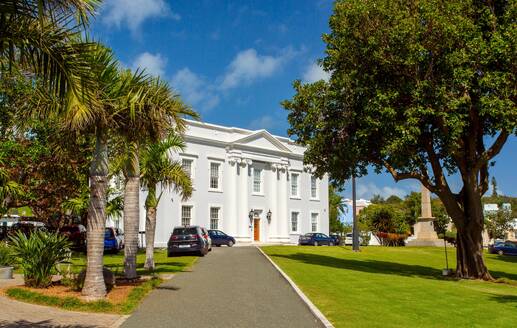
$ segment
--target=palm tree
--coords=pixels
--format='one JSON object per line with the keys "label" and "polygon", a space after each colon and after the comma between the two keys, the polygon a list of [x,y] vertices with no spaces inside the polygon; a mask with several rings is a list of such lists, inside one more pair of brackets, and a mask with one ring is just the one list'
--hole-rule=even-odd
{"label": "palm tree", "polygon": [[99,2],[98,0],[1,0],[0,5],[0,77],[3,79],[12,74],[20,74],[30,79],[37,79],[39,83],[40,99],[46,101],[49,97],[57,97],[56,105],[52,109],[66,108],[74,103],[78,105],[82,100],[95,101],[91,94],[95,83],[85,55],[92,50],[93,43],[80,41],[80,36]]}
{"label": "palm tree", "polygon": [[116,125],[125,114],[134,112],[135,105],[139,100],[142,78],[141,74],[130,74],[121,70],[118,63],[115,59],[111,50],[99,44],[89,58],[89,65],[95,74],[97,82],[97,87],[95,96],[100,106],[95,106],[88,108],[84,106],[71,106],[71,110],[67,112],[66,118],[72,128],[87,131],[95,134],[95,148],[90,168],[90,198],[87,219],[87,266],[85,280],[82,294],[89,299],[100,299],[105,297],[106,291],[103,276],[103,265],[104,233],[106,218],[107,191],[109,178],[108,161],[108,134],[112,131],[116,131]]}
{"label": "palm tree", "polygon": [[[192,184],[189,176],[185,172],[182,167],[181,162],[171,159],[170,154],[171,150],[175,152],[184,150],[185,146],[183,140],[177,135],[172,135],[160,142],[147,145],[140,155],[141,179],[142,187],[147,188],[148,192],[145,203],[146,213],[146,260],[144,268],[148,270],[154,270],[154,243],[156,224],[157,207],[165,188],[169,189],[173,189],[181,195],[184,200],[192,195]],[[160,184],[160,191],[157,195],[157,185]]]}
{"label": "palm tree", "polygon": [[119,127],[119,133],[124,139],[126,146],[126,160],[124,172],[125,178],[124,207],[125,252],[124,270],[126,278],[131,279],[137,277],[136,266],[136,259],[138,244],[139,208],[140,167],[139,158],[140,148],[142,144],[157,142],[172,132],[183,133],[186,128],[184,117],[189,116],[197,119],[198,115],[181,101],[178,95],[173,92],[167,83],[157,78],[152,78],[149,82],[144,84],[138,96],[140,100],[134,111],[128,112],[129,116],[121,121]]}

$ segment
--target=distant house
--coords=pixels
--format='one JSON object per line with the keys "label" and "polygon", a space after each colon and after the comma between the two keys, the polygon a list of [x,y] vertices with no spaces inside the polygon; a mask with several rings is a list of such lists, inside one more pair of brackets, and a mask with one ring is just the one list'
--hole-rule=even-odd
{"label": "distant house", "polygon": [[[341,221],[344,222],[352,222],[353,220],[353,204],[352,199],[345,198],[342,202],[343,205],[345,210],[343,216],[341,217]],[[363,209],[367,207],[371,204],[370,200],[362,199],[357,199],[356,202],[356,214],[360,214],[358,213]]]}
{"label": "distant house", "polygon": [[[503,203],[499,208],[499,205],[494,203],[488,203],[483,205],[484,214],[486,215],[492,213],[499,211],[501,209],[506,210],[510,212],[512,211],[511,204],[509,203]],[[514,218],[513,223],[513,227],[509,230],[506,233],[506,238],[504,239],[510,240],[517,241],[517,218]],[[488,234],[485,238],[486,232],[484,232],[483,235],[484,239],[488,238]]]}

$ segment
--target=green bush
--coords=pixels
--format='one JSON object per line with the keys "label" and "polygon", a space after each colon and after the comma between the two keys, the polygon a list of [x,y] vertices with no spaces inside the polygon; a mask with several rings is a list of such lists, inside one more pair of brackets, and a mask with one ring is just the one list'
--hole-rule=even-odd
{"label": "green bush", "polygon": [[50,233],[42,231],[33,232],[29,238],[20,232],[11,237],[13,255],[16,259],[24,275],[25,285],[31,287],[44,288],[49,286],[52,281],[52,275],[58,273],[57,265],[63,262],[69,258],[71,244],[66,237],[55,233]]}
{"label": "green bush", "polygon": [[9,246],[3,242],[0,242],[0,266],[10,266],[12,263],[12,252]]}

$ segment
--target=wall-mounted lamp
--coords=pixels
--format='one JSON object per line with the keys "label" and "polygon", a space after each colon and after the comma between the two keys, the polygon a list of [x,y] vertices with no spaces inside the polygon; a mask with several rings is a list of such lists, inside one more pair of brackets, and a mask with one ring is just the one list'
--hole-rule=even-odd
{"label": "wall-mounted lamp", "polygon": [[272,214],[271,210],[269,210],[266,215],[266,217],[269,224],[271,221]]}
{"label": "wall-mounted lamp", "polygon": [[254,211],[252,208],[249,213],[249,217],[248,215],[250,221],[250,225],[252,223],[254,216]]}

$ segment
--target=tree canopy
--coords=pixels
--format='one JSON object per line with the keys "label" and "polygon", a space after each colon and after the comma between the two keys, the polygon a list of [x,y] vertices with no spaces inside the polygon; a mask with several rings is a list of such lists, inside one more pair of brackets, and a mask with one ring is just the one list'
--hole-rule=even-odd
{"label": "tree canopy", "polygon": [[[315,167],[318,175],[329,172],[334,182],[341,184],[353,175],[365,175],[371,165],[377,172],[388,171],[395,180],[417,179],[429,190],[439,196],[458,229],[459,236],[457,276],[491,279],[482,258],[481,232],[483,228],[481,197],[489,187],[489,167],[510,136],[517,133],[516,81],[517,63],[517,1],[403,1],[377,0],[372,1],[337,1],[330,22],[331,32],[322,36],[326,45],[326,56],[321,62],[325,70],[331,73],[330,82],[320,81],[310,84],[294,81],[295,94],[292,100],[284,101],[283,105],[289,112],[289,134],[308,147],[304,160]],[[460,175],[463,184],[459,190],[452,189],[447,178],[453,174]]]}

